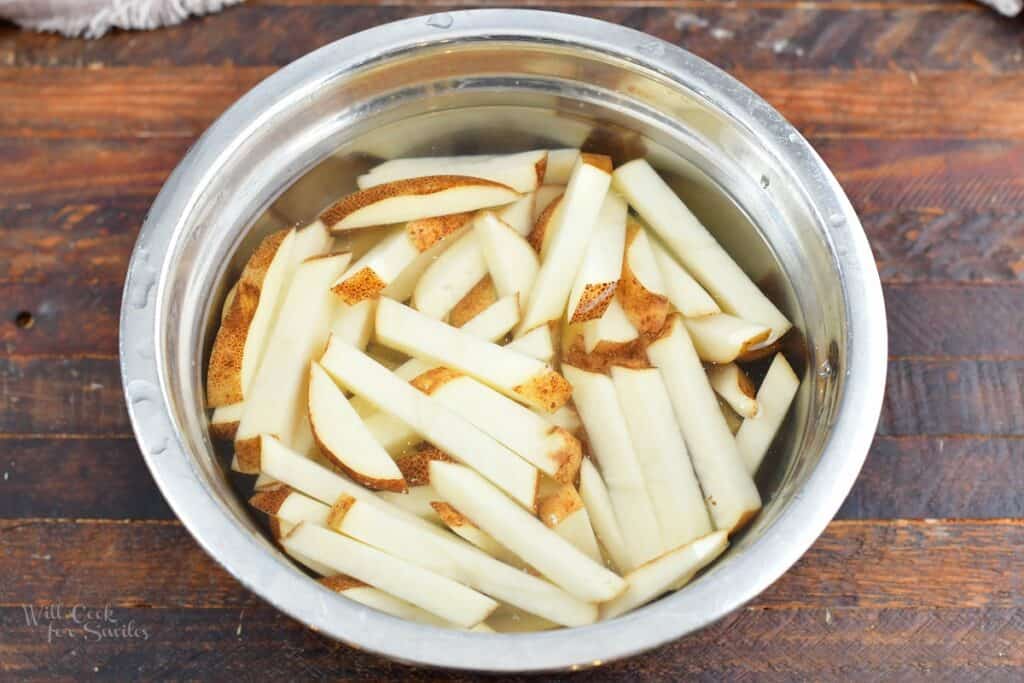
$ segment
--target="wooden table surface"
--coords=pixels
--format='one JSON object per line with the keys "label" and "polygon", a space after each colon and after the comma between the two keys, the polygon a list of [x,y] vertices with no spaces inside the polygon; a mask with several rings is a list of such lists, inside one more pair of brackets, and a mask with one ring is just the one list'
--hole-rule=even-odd
{"label": "wooden table surface", "polygon": [[[709,0],[534,0],[531,4],[593,16],[649,32],[703,56],[751,85],[805,133],[836,173],[863,219],[881,271],[889,313],[889,386],[876,440],[859,481],[834,522],[803,560],[753,603],[700,634],[576,679],[1021,680],[1024,676],[1024,177],[1024,21],[1002,19],[970,3],[933,0],[761,0],[741,3]],[[0,30],[0,679],[360,679],[472,679],[397,665],[327,640],[268,607],[218,567],[190,538],[155,489],[131,435],[117,376],[117,320],[123,276],[138,227],[166,176],[211,120],[260,79],[313,48],[375,24],[451,7],[443,2],[262,0],[154,33],[117,33],[95,42]]]}

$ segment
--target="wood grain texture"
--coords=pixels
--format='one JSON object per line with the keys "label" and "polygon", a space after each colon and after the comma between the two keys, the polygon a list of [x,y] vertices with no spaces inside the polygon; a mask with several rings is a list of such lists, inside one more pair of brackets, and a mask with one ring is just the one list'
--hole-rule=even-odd
{"label": "wood grain texture", "polygon": [[[877,139],[936,138],[1024,140],[1024,119],[1017,114],[1024,106],[1024,92],[1019,91],[1019,74],[981,74],[935,71],[912,75],[894,69],[841,72],[803,69],[796,70],[736,69],[734,75],[781,111],[804,135],[815,139],[859,137]],[[231,67],[192,66],[169,69],[154,67],[122,67],[94,70],[58,69],[25,70],[0,68],[0,137],[93,138],[195,138],[234,101],[278,68],[273,66]],[[969,89],[973,96],[967,100],[962,94]]]}
{"label": "wood grain texture", "polygon": [[[965,2],[768,2],[738,3],[696,0],[583,0],[530,1],[527,5],[594,17],[647,32],[684,47],[725,68],[898,68],[904,70],[962,70],[976,72],[1018,72],[1023,66],[1014,49],[1015,25]],[[134,33],[115,33],[100,41],[67,41],[47,35],[18,35],[10,28],[0,34],[0,66],[66,66],[97,69],[115,65],[148,66],[214,65],[281,66],[326,43],[381,23],[432,13],[484,6],[509,6],[502,2],[415,2],[408,0],[391,1],[385,6],[365,2],[269,4],[248,3],[222,15],[187,22],[142,39]]]}
{"label": "wood grain texture", "polygon": [[[883,522],[834,521],[809,552],[779,581],[752,602],[753,606],[791,609],[837,607],[890,608],[1024,608],[1024,573],[1007,571],[1016,561],[1024,540],[1024,520],[990,520],[986,522],[955,520]],[[6,578],[0,588],[0,605],[48,602],[110,604],[119,607],[247,607],[259,601],[208,557],[177,522],[123,522],[100,520],[0,520],[0,532],[5,552],[0,558],[0,574]]]}
{"label": "wood grain texture", "polygon": [[[543,675],[543,681],[711,681],[930,681],[956,683],[967,681],[1015,681],[1024,674],[1024,613],[1015,608],[901,610],[842,608],[791,610],[747,608],[700,632],[632,659],[573,674]],[[215,671],[219,679],[246,681],[385,681],[470,683],[481,680],[480,675],[411,668],[339,644],[313,632],[265,605],[240,609],[192,609],[188,610],[114,609],[111,616],[122,626],[132,625],[137,638],[46,642],[48,619],[29,625],[21,607],[0,607],[0,630],[7,636],[0,644],[0,670],[19,679],[41,674],[52,680],[88,679],[189,680],[208,678]],[[539,680],[536,676],[501,676],[502,681],[529,683]]]}
{"label": "wood grain texture", "polygon": [[[1024,517],[1024,439],[977,437],[889,437],[877,436],[855,486],[836,517],[847,520],[966,517],[974,519]],[[44,518],[49,517],[130,520],[173,520],[173,515],[151,478],[132,435],[110,438],[70,438],[48,437],[0,439],[0,518]]]}

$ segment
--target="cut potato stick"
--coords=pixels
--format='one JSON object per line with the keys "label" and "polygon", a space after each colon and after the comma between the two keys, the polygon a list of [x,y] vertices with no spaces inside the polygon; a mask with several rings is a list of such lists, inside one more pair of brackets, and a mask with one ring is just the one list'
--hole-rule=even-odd
{"label": "cut potato stick", "polygon": [[514,452],[546,474],[561,482],[575,481],[582,455],[580,442],[571,434],[562,428],[551,426],[544,418],[470,377],[441,366],[426,372],[411,380],[412,385]]}
{"label": "cut potato stick", "polygon": [[532,248],[539,254],[542,260],[546,258],[548,246],[554,231],[550,228],[560,220],[560,212],[564,197],[564,193],[555,197],[539,215],[527,239]]}
{"label": "cut potato stick", "polygon": [[618,297],[627,316],[640,332],[647,334],[654,334],[661,330],[670,310],[670,304],[666,294],[666,287],[653,253],[648,235],[636,221],[630,221],[626,234],[625,253],[622,265],[622,276],[618,291]]}
{"label": "cut potato stick", "polygon": [[453,532],[471,544],[489,555],[502,562],[514,566],[521,566],[525,564],[517,557],[488,534],[484,532],[448,503],[436,501],[431,503],[431,505],[444,524]]}
{"label": "cut potato stick", "polygon": [[247,263],[238,282],[234,286],[230,305],[225,304],[226,311],[212,347],[207,378],[207,405],[214,408],[241,402],[250,388],[261,361],[279,309],[279,304],[289,283],[288,279],[293,272],[292,254],[295,238],[295,230],[283,230],[271,234],[262,241]]}
{"label": "cut potato stick", "polygon": [[553,184],[564,185],[568,183],[574,168],[581,155],[580,150],[573,148],[566,148],[548,151],[546,168],[542,180],[544,184],[549,185]]}
{"label": "cut potato stick", "polygon": [[491,615],[485,623],[498,633],[525,633],[549,630],[557,628],[558,624],[547,619],[511,608],[506,605],[499,605],[498,609]]}
{"label": "cut potato stick", "polygon": [[600,565],[603,561],[586,508],[579,494],[571,483],[564,483],[555,492],[541,499],[538,509],[538,516],[545,525],[585,554]]}
{"label": "cut potato stick", "polygon": [[[376,494],[318,465],[285,447],[275,438],[264,435],[261,453],[261,469],[268,475],[324,503],[332,504],[344,496],[350,496],[379,512],[374,517],[376,526],[381,527],[370,542],[381,550],[454,578],[509,604],[568,626],[590,623],[596,619],[597,607],[577,600],[549,583],[497,561],[430,523],[383,499],[409,496],[384,492]],[[441,499],[435,492],[434,500]]]}
{"label": "cut potato stick", "polygon": [[[393,370],[405,363],[409,359],[403,354],[380,344],[368,344],[365,350],[369,356],[386,367]],[[357,343],[353,345],[358,347]]]}
{"label": "cut potato stick", "polygon": [[374,186],[347,196],[321,213],[319,220],[334,233],[351,229],[398,223],[454,214],[507,204],[521,197],[517,191],[505,185],[480,178],[455,175],[437,175],[405,179]]}
{"label": "cut potato stick", "polygon": [[333,284],[332,289],[342,300],[351,305],[366,299],[378,297],[417,257],[438,242],[456,232],[470,221],[471,212],[412,221],[392,229],[365,254],[349,267],[343,275]]}
{"label": "cut potato stick", "polygon": [[541,251],[542,263],[524,311],[518,331],[525,332],[537,326],[561,318],[590,238],[610,184],[610,160],[596,155],[581,155],[556,214],[556,218],[547,230],[551,235],[545,238],[548,242],[547,247]]}
{"label": "cut potato stick", "polygon": [[600,467],[630,558],[630,568],[638,566],[663,553],[666,549],[655,510],[650,497],[639,458],[633,445],[627,423],[612,380],[605,375],[586,371],[570,365],[563,365],[563,371],[574,388],[574,401],[588,435],[590,448]]}
{"label": "cut potato stick", "polygon": [[496,210],[496,214],[499,219],[513,229],[516,233],[525,238],[532,230],[534,223],[533,215],[535,202],[535,192],[530,192],[518,200],[506,206]]}
{"label": "cut potato stick", "polygon": [[617,168],[613,174],[616,189],[626,197],[630,204],[660,237],[671,252],[715,299],[726,313],[771,327],[769,343],[784,334],[792,325],[735,262],[667,184],[644,159],[637,159]]}
{"label": "cut potato stick", "polygon": [[598,602],[610,600],[624,590],[624,581],[590,558],[546,527],[535,517],[516,505],[499,490],[474,471],[457,464],[434,461],[430,463],[432,484],[445,501],[455,506],[484,531],[566,591],[580,600]]}
{"label": "cut potato stick", "polygon": [[508,396],[535,408],[548,412],[554,412],[569,399],[572,389],[568,382],[545,363],[480,339],[459,329],[432,319],[408,307],[388,299],[382,299],[378,307],[376,330],[378,340],[411,356],[435,362],[470,375]]}
{"label": "cut potato stick", "polygon": [[429,484],[429,463],[434,460],[440,460],[448,462],[454,461],[447,453],[428,443],[424,442],[414,449],[406,452],[397,461],[400,470],[410,486],[421,486]]}
{"label": "cut potato stick", "polygon": [[224,321],[236,296],[239,283],[237,280],[229,289],[225,295],[224,301],[222,305],[221,316],[221,324]]}
{"label": "cut potato stick", "polygon": [[[365,174],[358,177],[357,184],[361,190],[386,183],[439,174],[465,176],[480,178],[509,186],[519,192],[529,192],[535,189],[545,176],[548,154],[546,149],[506,155],[488,155],[409,158],[391,160],[374,167]],[[559,158],[560,165],[565,162]]]}
{"label": "cut potato stick", "polygon": [[533,212],[531,216],[531,222],[530,231],[532,231],[542,213],[557,199],[563,195],[565,191],[565,184],[556,185],[548,184],[540,187],[535,191],[534,196]]}
{"label": "cut potato stick", "polygon": [[430,485],[422,485],[409,488],[405,493],[380,492],[379,496],[383,500],[423,520],[440,526],[443,522],[431,504],[441,498],[438,494]]}
{"label": "cut potato stick", "polygon": [[732,362],[743,354],[764,342],[772,332],[768,327],[737,318],[728,314],[723,313],[694,319],[683,319],[699,356],[704,362],[723,364]]}
{"label": "cut potato stick", "polygon": [[606,195],[597,218],[597,222],[591,237],[571,291],[566,310],[566,320],[570,323],[577,323],[600,318],[608,307],[616,292],[622,272],[626,234],[627,204],[618,194],[609,191]]}
{"label": "cut potato stick", "polygon": [[[400,419],[386,412],[378,410],[375,404],[367,402],[375,412],[371,415],[363,418],[364,426],[375,442],[393,456],[397,456],[412,446],[416,445],[421,439],[420,435]],[[353,400],[363,397],[357,395]]]}
{"label": "cut potato stick", "polygon": [[588,321],[582,325],[584,348],[587,353],[612,351],[612,349],[636,342],[639,338],[640,332],[627,315],[617,296],[612,298],[607,308],[601,317],[595,320]]}
{"label": "cut potato stick", "polygon": [[728,547],[728,537],[725,532],[717,531],[674,550],[632,571],[624,577],[629,587],[619,596],[601,606],[601,620],[607,620],[616,617],[651,601],[671,589],[680,587],[689,581],[696,573],[716,559]]}
{"label": "cut potato stick", "polygon": [[222,440],[233,440],[237,431],[240,419],[244,410],[244,402],[235,403],[217,407],[214,411],[210,421],[210,433],[212,438]]}
{"label": "cut potato stick", "polygon": [[495,303],[499,297],[491,275],[486,275],[471,288],[467,293],[452,309],[448,315],[448,323],[455,327],[461,327]]}
{"label": "cut potato stick", "polygon": [[736,434],[742,424],[744,418],[736,413],[730,405],[723,399],[719,395],[718,400],[719,406],[725,419],[730,432],[734,435]]}
{"label": "cut potato stick", "polygon": [[756,388],[740,367],[734,363],[730,363],[722,365],[715,365],[709,368],[707,372],[711,387],[720,398],[725,400],[736,413],[745,418],[755,417],[758,413],[758,405],[756,397]]}
{"label": "cut potato stick", "polygon": [[722,414],[706,374],[680,315],[672,314],[663,335],[649,345],[647,352],[649,359],[660,370],[673,405],[675,414],[682,431],[715,528],[731,532],[736,531],[756,515],[761,506],[761,499]]}
{"label": "cut potato stick", "polygon": [[676,260],[658,240],[650,240],[650,245],[664,282],[665,294],[672,305],[687,318],[698,318],[722,312],[720,307],[704,289]]}
{"label": "cut potato stick", "polygon": [[505,348],[521,353],[546,363],[551,362],[555,354],[555,349],[550,327],[543,325],[537,327],[505,345]]}
{"label": "cut potato stick", "polygon": [[367,299],[352,305],[336,302],[330,328],[331,334],[360,349],[366,348],[372,335],[376,309],[376,299]]}
{"label": "cut potato stick", "polygon": [[407,485],[395,462],[384,448],[379,444],[349,403],[344,394],[320,365],[315,362],[311,364],[308,403],[309,418],[314,436],[321,452],[331,463],[368,488],[404,492]]}
{"label": "cut potato stick", "polygon": [[522,236],[490,211],[483,211],[478,214],[473,227],[488,270],[492,276],[498,295],[502,297],[518,294],[523,302],[528,300],[540,266],[536,253]]}
{"label": "cut potato stick", "polygon": [[756,416],[745,419],[736,434],[736,442],[748,470],[752,475],[756,472],[783,422],[799,387],[800,381],[781,352],[775,356],[757,393],[757,402],[760,408]]}
{"label": "cut potato stick", "polygon": [[468,224],[455,233],[444,239],[437,242],[427,250],[421,253],[381,292],[381,296],[392,298],[399,301],[407,301],[412,297],[416,286],[425,271],[451,246],[457,242],[459,237],[465,234],[468,230]]}
{"label": "cut potato stick", "polygon": [[257,477],[253,484],[253,491],[260,491],[280,485],[278,481],[261,472]]}
{"label": "cut potato stick", "polygon": [[515,607],[565,625],[580,625],[593,622],[598,612],[594,605],[581,601],[546,581],[495,559],[452,534],[434,527],[427,533],[403,520],[380,512],[359,501],[349,506],[341,520],[341,527],[345,533],[385,552],[462,583]]}
{"label": "cut potato stick", "polygon": [[314,524],[304,523],[297,526],[282,542],[285,547],[301,553],[338,571],[381,589],[442,618],[468,628],[484,620],[498,606],[494,600],[450,579]]}
{"label": "cut potato stick", "polygon": [[320,583],[329,589],[367,607],[377,610],[396,617],[417,623],[440,627],[453,628],[455,625],[407,602],[356,579],[340,574],[335,574],[319,579]]}
{"label": "cut potato stick", "polygon": [[473,288],[478,282],[488,274],[487,268],[476,232],[472,230],[460,237],[431,264],[423,273],[413,292],[412,305],[427,316],[439,320],[444,318]]}
{"label": "cut potato stick", "polygon": [[551,425],[560,427],[573,434],[575,434],[583,427],[576,409],[567,404],[561,407],[556,413],[542,415]]}
{"label": "cut potato stick", "polygon": [[305,419],[306,412],[307,368],[326,341],[334,299],[328,287],[348,264],[349,257],[346,253],[310,259],[300,265],[289,288],[250,395],[245,402],[245,407],[236,433],[235,448],[239,466],[242,472],[255,473],[260,469],[254,464],[261,442],[259,435],[265,433],[272,434],[288,444],[293,442]]}
{"label": "cut potato stick", "polygon": [[684,439],[676,420],[671,402],[660,373],[657,369],[635,369],[613,367],[611,372],[617,395],[624,414],[666,548],[675,548],[711,533],[713,529],[700,487],[692,467]]}
{"label": "cut potato stick", "polygon": [[600,474],[589,458],[584,458],[580,471],[579,493],[588,512],[593,529],[612,566],[621,574],[627,572],[633,565],[620,527],[613,508],[610,495]]}
{"label": "cut potato stick", "polygon": [[[536,468],[496,441],[471,423],[436,400],[428,397],[356,349],[331,339],[320,363],[339,382],[350,390],[365,397],[379,408],[397,417],[430,442],[460,461],[469,464],[500,486],[530,510],[535,509],[536,490],[539,473]],[[384,329],[378,323],[378,335]]]}

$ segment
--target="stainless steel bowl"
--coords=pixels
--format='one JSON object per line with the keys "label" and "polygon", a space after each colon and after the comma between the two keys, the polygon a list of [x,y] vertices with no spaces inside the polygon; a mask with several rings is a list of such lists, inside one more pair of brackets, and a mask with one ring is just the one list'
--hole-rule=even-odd
{"label": "stainless steel bowl", "polygon": [[[865,458],[880,412],[886,368],[886,324],[879,280],[865,235],[843,191],[807,141],[768,104],[728,75],[681,49],[633,30],[565,14],[512,10],[488,10],[432,15],[378,27],[324,47],[272,75],[235,104],[197,142],[165,184],[141,230],[128,273],[121,319],[120,350],[124,389],[138,442],[156,481],[181,520],[207,552],[250,589],[288,614],[328,636],[402,661],[485,671],[529,671],[589,667],[648,649],[708,625],[755,597],[791,566],[822,532],[849,491]],[[792,417],[759,481],[768,501],[762,513],[719,562],[687,588],[621,618],[584,628],[520,635],[491,635],[442,630],[394,619],[332,593],[310,580],[267,540],[233,488],[209,436],[203,406],[203,367],[224,292],[252,240],[269,229],[311,217],[337,195],[352,189],[353,176],[377,157],[583,144],[627,158],[643,153],[663,172],[749,273],[764,285],[804,333],[804,380]]]}

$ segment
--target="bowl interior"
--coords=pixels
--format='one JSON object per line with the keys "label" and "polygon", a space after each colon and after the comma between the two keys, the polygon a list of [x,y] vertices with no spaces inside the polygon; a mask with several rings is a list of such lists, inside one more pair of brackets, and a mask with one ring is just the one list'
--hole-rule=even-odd
{"label": "bowl interior", "polygon": [[[258,115],[223,154],[202,159],[210,165],[203,185],[182,218],[182,230],[165,257],[166,278],[157,325],[164,351],[157,357],[175,428],[210,496],[237,524],[258,534],[262,526],[245,504],[252,480],[228,474],[229,449],[214,445],[207,434],[203,395],[206,362],[225,293],[258,239],[271,230],[310,220],[330,202],[355,188],[355,177],[381,159],[405,156],[507,152],[546,147],[571,146],[611,154],[618,163],[644,155],[663,173],[699,218],[797,326],[786,354],[803,380],[796,403],[758,478],[766,508],[716,565],[672,600],[727,569],[765,535],[812,473],[823,453],[842,393],[848,347],[846,298],[825,216],[810,198],[813,189],[785,161],[787,145],[807,146],[790,127],[758,130],[717,105],[698,77],[686,85],[654,69],[602,50],[491,36],[451,43],[408,45],[339,74],[322,67],[323,76],[287,88],[274,106]],[[714,619],[739,603],[725,599]],[[649,637],[646,647],[674,635]],[[640,617],[649,606],[623,619]]]}

